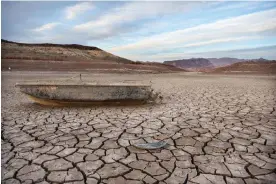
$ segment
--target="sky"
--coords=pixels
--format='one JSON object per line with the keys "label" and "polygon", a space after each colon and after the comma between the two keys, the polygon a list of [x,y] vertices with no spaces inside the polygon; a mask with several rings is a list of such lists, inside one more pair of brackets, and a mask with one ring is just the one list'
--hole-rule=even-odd
{"label": "sky", "polygon": [[271,59],[276,59],[276,2],[271,1],[267,2],[261,1],[228,2],[224,1],[213,2],[186,1],[182,2],[132,1],[108,2],[92,1],[58,2],[50,1],[46,2],[23,1],[19,2],[1,1],[1,38],[12,41],[28,43],[45,43],[78,44],[98,47],[110,53],[136,61],[155,61],[160,62],[170,60],[204,57],[212,58],[229,57],[248,59],[260,58]]}

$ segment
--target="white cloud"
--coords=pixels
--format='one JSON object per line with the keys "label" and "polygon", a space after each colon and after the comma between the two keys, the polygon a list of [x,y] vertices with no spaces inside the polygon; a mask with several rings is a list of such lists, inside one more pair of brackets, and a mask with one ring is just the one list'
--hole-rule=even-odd
{"label": "white cloud", "polygon": [[265,32],[273,30],[276,31],[276,9],[269,10],[231,18],[220,20],[215,22],[175,31],[160,34],[148,37],[135,43],[130,44],[113,48],[108,50],[114,53],[135,51],[138,52],[147,49],[172,49],[176,47],[178,48],[204,45],[223,42],[232,41],[238,40],[242,38],[248,37],[265,36]]}
{"label": "white cloud", "polygon": [[47,30],[51,30],[55,27],[61,23],[55,22],[51,23],[45,24],[41,26],[34,29],[33,30],[37,32],[42,32]]}
{"label": "white cloud", "polygon": [[108,30],[112,31],[114,28],[126,23],[147,18],[155,17],[169,13],[175,13],[184,12],[190,10],[192,7],[200,5],[205,3],[195,2],[177,2],[179,3],[171,2],[131,2],[123,5],[123,6],[115,8],[108,13],[99,18],[99,19],[75,26],[73,30],[87,32],[92,31],[99,30],[99,33],[102,30]]}
{"label": "white cloud", "polygon": [[[239,41],[249,39],[253,39],[253,37],[249,37],[243,36],[245,37],[241,37],[227,38],[216,39],[205,41],[199,42],[188,44],[183,45],[185,46],[179,46],[180,48],[191,47],[195,47],[207,45],[211,44],[220,43],[228,42]],[[174,47],[174,48],[178,48],[176,47],[178,46]]]}
{"label": "white cloud", "polygon": [[86,11],[90,10],[94,8],[94,5],[90,2],[83,2],[79,3],[73,6],[67,7],[65,10],[67,20],[68,19],[72,19],[76,17],[76,15],[83,13]]}

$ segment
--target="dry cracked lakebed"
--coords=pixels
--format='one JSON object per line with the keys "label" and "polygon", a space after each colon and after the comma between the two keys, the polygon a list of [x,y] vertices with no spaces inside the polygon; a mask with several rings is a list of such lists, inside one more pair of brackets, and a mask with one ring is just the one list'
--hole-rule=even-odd
{"label": "dry cracked lakebed", "polygon": [[[34,104],[13,86],[17,82],[31,79],[44,80],[66,80],[76,74],[66,73],[2,72],[2,116],[1,125],[2,183],[11,184],[27,183],[34,184],[58,183],[91,184],[135,184],[142,183],[179,184],[183,183],[187,174],[189,174],[188,184],[244,184],[275,183],[276,179],[276,81],[274,76],[241,76],[186,74],[149,74],[145,75],[83,74],[83,80],[90,81],[120,81],[151,80],[153,88],[161,92],[163,96],[163,102],[156,105],[151,105],[124,107],[104,106],[97,107],[75,108],[64,107],[64,108],[45,107]],[[135,148],[133,144],[157,141],[165,138],[169,146],[159,150],[143,150]]]}

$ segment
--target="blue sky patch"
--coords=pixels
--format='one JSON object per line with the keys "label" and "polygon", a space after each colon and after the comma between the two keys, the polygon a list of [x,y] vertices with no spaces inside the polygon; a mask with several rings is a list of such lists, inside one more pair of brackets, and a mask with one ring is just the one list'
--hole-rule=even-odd
{"label": "blue sky patch", "polygon": [[134,60],[151,61],[159,61],[188,58],[193,57],[233,57],[250,59],[262,57],[269,59],[276,59],[276,2],[266,2],[262,1],[248,2],[167,2],[138,2],[136,1],[128,2],[15,2],[2,1],[2,39],[20,42],[33,43],[58,43],[79,44],[95,46],[114,54]]}

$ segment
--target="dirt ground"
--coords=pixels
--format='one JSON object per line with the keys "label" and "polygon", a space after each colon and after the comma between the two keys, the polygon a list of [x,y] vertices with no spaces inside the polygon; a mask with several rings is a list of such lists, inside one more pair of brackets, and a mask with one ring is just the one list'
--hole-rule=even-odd
{"label": "dirt ground", "polygon": [[[156,105],[150,105],[126,107],[113,107],[115,106],[76,108],[45,107],[34,104],[14,87],[15,83],[28,80],[73,81],[78,81],[78,73],[46,72],[2,72],[2,111],[1,128],[2,183],[72,183],[76,184],[87,183],[92,184],[97,183],[122,184],[127,183],[134,184],[143,183],[182,184],[189,173],[189,184],[244,184],[275,183],[276,179],[276,76],[212,75],[206,75],[195,73],[155,74],[82,74],[82,80],[88,82],[124,82],[133,83],[139,81],[151,83],[154,89],[161,92],[163,96],[163,102]],[[133,148],[133,144],[160,140],[165,139],[170,146],[160,150],[150,151]]]}

